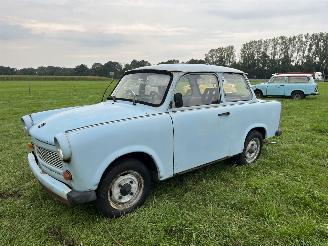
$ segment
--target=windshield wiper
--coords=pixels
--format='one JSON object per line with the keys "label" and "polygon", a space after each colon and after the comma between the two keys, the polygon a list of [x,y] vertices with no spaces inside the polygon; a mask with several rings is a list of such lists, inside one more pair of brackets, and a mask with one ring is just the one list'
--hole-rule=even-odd
{"label": "windshield wiper", "polygon": [[131,91],[133,95],[133,105],[136,105],[136,97],[139,95],[135,95],[137,94],[131,89],[129,89],[130,93]]}
{"label": "windshield wiper", "polygon": [[112,95],[108,96],[109,97],[106,99],[110,100],[114,100],[112,101],[116,102],[116,96],[110,96]]}

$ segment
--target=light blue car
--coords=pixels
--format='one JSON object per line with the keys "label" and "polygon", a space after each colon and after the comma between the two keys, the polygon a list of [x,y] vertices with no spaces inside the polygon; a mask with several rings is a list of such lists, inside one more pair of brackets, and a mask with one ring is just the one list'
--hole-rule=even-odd
{"label": "light blue car", "polygon": [[256,94],[257,98],[261,98],[265,96],[283,96],[290,97],[296,100],[303,99],[307,96],[312,95],[317,95],[319,94],[317,85],[314,79],[312,74],[299,74],[301,73],[290,74],[279,74],[272,76],[269,82],[253,85],[252,88]]}
{"label": "light blue car", "polygon": [[257,100],[245,74],[238,70],[219,66],[176,64],[149,66],[126,72],[107,101],[92,105],[51,110],[23,116],[22,121],[27,132],[31,138],[28,162],[31,169],[38,181],[58,198],[66,203],[73,204],[95,201],[96,206],[104,216],[117,217],[132,211],[144,202],[150,190],[151,182],[164,180],[215,161],[233,157],[241,164],[253,163],[260,155],[264,139],[282,134],[279,127],[281,108],[281,104],[276,101]]}

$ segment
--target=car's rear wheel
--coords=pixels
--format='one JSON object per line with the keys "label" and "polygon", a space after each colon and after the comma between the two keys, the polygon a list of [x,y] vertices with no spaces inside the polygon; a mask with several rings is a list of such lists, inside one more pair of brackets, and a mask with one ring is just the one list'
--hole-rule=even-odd
{"label": "car's rear wheel", "polygon": [[256,97],[259,98],[263,98],[263,94],[262,91],[258,90],[255,90],[254,92]]}
{"label": "car's rear wheel", "polygon": [[293,93],[292,91],[291,98],[294,100],[300,100],[305,98],[303,97],[305,97],[303,92],[301,91],[294,91]]}
{"label": "car's rear wheel", "polygon": [[245,164],[249,164],[254,162],[257,160],[261,153],[263,145],[263,137],[261,133],[255,130],[252,130],[254,131],[249,132],[245,140],[243,152],[239,154],[236,158],[237,163],[242,165]]}
{"label": "car's rear wheel", "polygon": [[143,204],[147,197],[150,191],[151,179],[150,173],[143,163],[136,159],[128,158],[129,159],[124,159],[115,163],[113,168],[108,171],[103,178],[97,190],[97,196],[96,205],[99,211],[106,217],[118,217],[130,212]]}

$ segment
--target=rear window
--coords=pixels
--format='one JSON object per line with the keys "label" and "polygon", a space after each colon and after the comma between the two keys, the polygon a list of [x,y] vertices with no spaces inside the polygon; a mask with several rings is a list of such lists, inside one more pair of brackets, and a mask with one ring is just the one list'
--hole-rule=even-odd
{"label": "rear window", "polygon": [[307,83],[309,82],[309,78],[304,76],[305,77],[301,76],[292,76],[288,77],[288,82],[291,83]]}

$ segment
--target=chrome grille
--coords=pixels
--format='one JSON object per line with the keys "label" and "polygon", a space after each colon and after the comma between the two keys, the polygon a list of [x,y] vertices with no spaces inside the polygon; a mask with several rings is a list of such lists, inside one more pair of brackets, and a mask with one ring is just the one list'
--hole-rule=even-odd
{"label": "chrome grille", "polygon": [[63,169],[63,165],[62,161],[57,153],[54,151],[49,150],[35,145],[35,148],[36,154],[41,160],[47,164],[59,169]]}

